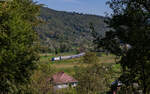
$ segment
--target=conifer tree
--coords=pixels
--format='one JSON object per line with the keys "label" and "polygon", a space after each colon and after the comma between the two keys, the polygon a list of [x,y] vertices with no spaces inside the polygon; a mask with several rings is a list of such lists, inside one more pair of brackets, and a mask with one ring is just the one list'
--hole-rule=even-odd
{"label": "conifer tree", "polygon": [[31,74],[36,67],[36,62],[38,59],[37,53],[36,42],[35,42],[37,38],[36,33],[33,29],[33,28],[37,23],[37,15],[39,10],[39,6],[35,4],[32,0],[9,0],[5,1],[1,1],[0,4],[0,93],[3,94],[14,94],[18,93],[20,94],[29,82]]}

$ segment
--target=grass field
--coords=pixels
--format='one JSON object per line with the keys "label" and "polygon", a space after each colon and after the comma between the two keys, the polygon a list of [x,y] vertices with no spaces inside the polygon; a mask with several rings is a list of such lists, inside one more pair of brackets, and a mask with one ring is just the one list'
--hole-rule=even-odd
{"label": "grass field", "polygon": [[[51,61],[51,59],[52,57],[63,56],[73,55],[75,53],[64,53],[62,54],[57,54],[59,55],[51,54],[40,54],[40,63],[44,63],[49,64],[54,68],[55,68],[56,73],[57,72],[61,72],[62,71],[67,73],[71,75],[74,75],[75,71],[76,68],[74,67],[79,66],[83,63],[81,63],[82,57],[80,58],[71,59],[67,60],[55,61]],[[110,64],[113,65],[114,63],[114,69],[117,71],[119,71],[120,66],[115,64],[115,56],[113,55],[108,55],[108,56],[104,54],[103,55],[102,54],[100,58],[99,56],[99,63],[106,64],[106,65]]]}
{"label": "grass field", "polygon": [[[82,62],[83,57],[73,59],[57,61],[51,61],[52,56],[53,57],[62,56],[74,55],[76,53],[64,53],[62,54],[57,54],[59,55],[51,54],[40,54],[40,59],[38,63],[38,67],[37,70],[35,70],[34,74],[32,76],[33,84],[32,84],[33,86],[31,87],[36,87],[37,91],[43,89],[43,86],[46,86],[45,89],[47,86],[47,79],[49,78],[54,74],[57,72],[64,72],[74,77],[76,77],[76,74],[74,73],[77,73],[79,68],[76,68],[81,65],[82,65],[81,69],[83,66],[87,66],[88,65]],[[100,68],[104,67],[105,67],[109,68],[108,67],[112,70],[107,69],[109,70],[109,73],[106,73],[108,80],[110,84],[119,77],[121,72],[120,65],[115,63],[115,56],[113,55],[108,55],[108,56],[104,54],[103,54],[97,58],[99,58],[99,64],[100,64],[104,65]],[[70,90],[70,88],[68,89],[63,89],[63,91],[61,92],[68,92],[66,93],[62,93],[64,94],[77,94],[76,91],[76,89]],[[104,69],[106,68],[102,68]],[[102,71],[103,73],[103,70]]]}

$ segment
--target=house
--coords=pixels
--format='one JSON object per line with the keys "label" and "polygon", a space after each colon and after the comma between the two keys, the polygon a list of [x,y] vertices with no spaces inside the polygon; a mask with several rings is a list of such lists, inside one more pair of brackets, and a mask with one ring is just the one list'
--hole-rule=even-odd
{"label": "house", "polygon": [[59,72],[55,74],[48,80],[53,84],[54,89],[59,89],[71,87],[76,87],[78,82],[78,81],[71,76],[70,76],[67,74],[63,72]]}

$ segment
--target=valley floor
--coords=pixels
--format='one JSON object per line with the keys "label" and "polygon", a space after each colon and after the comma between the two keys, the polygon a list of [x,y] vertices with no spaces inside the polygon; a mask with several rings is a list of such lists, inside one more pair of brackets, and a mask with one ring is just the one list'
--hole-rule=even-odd
{"label": "valley floor", "polygon": [[[48,54],[48,53],[46,54],[40,54],[40,63],[45,63],[49,64],[56,69],[57,72],[63,71],[69,74],[73,75],[75,70],[74,70],[76,66],[80,66],[81,64],[83,65],[81,61],[82,60],[82,56],[81,58],[70,59],[68,60],[52,61],[51,60],[52,57],[63,56],[73,55],[75,53],[62,53],[57,55],[53,54]],[[116,67],[116,71],[118,66],[119,65],[116,65],[115,60],[115,56],[113,55],[108,55],[102,54],[99,58],[99,63],[106,65],[114,65],[114,69]],[[87,65],[85,64],[84,64],[85,66]]]}

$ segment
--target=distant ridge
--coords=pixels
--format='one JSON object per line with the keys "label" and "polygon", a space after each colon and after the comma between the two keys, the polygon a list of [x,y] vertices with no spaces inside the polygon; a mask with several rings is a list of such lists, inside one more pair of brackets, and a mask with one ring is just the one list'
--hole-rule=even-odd
{"label": "distant ridge", "polygon": [[40,19],[44,21],[44,23],[39,25],[40,26],[36,27],[36,31],[37,31],[40,37],[41,43],[43,48],[47,51],[52,52],[56,52],[56,49],[58,52],[62,52],[75,51],[80,48],[84,49],[88,50],[86,49],[92,48],[92,37],[90,32],[89,23],[93,23],[96,31],[98,31],[103,37],[105,34],[106,29],[106,25],[104,22],[105,17],[101,16],[85,14],[77,13],[73,12],[57,11],[45,7],[41,7],[39,18]]}

